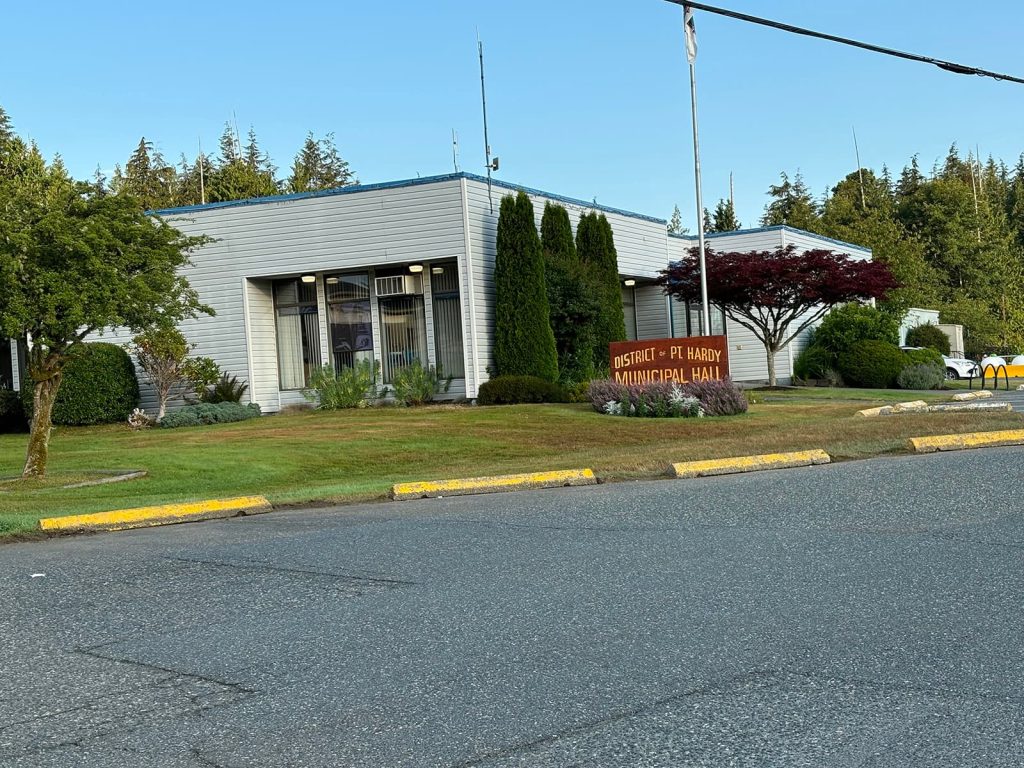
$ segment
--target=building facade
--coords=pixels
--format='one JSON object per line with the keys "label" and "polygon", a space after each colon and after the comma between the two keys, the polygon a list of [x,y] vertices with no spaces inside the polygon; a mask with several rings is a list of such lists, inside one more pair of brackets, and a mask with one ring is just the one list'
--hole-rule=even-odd
{"label": "building facade", "polygon": [[[495,241],[500,197],[523,189],[533,200],[538,226],[547,200],[566,207],[574,229],[582,213],[597,209],[607,217],[615,235],[628,335],[635,339],[697,335],[697,310],[667,298],[655,283],[659,271],[695,244],[694,237],[669,235],[664,220],[537,191],[464,173],[404,181],[159,211],[166,222],[190,235],[206,234],[213,240],[196,252],[185,274],[204,302],[217,313],[183,322],[180,329],[195,346],[195,354],[212,357],[224,370],[250,383],[247,398],[269,412],[305,402],[302,392],[312,371],[325,364],[341,368],[366,360],[379,361],[385,386],[397,370],[417,359],[454,378],[447,396],[474,399],[492,367]],[[721,250],[769,249],[792,243],[800,248],[827,248],[868,259],[871,251],[785,227],[771,227],[708,236],[709,246]],[[750,333],[716,311],[711,330],[729,337],[731,375],[739,382],[756,382],[768,377],[763,348]],[[790,377],[795,350],[787,350],[777,358],[780,379]],[[127,343],[131,334],[116,328],[91,339]],[[142,376],[143,406],[150,411],[156,403]]]}

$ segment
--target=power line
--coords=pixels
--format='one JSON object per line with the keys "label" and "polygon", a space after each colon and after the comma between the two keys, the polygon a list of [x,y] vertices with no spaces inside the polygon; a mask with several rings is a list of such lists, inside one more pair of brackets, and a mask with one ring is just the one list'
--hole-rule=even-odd
{"label": "power line", "polygon": [[687,0],[665,0],[671,3],[696,9],[796,34],[830,41],[878,53],[936,66],[942,69],[956,74],[973,75],[1024,84],[1024,78],[995,72],[971,66],[897,50],[838,36],[828,34],[734,11]]}

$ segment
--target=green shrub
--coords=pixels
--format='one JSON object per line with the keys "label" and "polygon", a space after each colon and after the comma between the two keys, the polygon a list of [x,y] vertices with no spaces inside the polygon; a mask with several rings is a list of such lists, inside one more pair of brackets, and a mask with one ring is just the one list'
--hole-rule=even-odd
{"label": "green shrub", "polygon": [[237,376],[230,376],[225,371],[212,386],[205,388],[200,397],[203,402],[210,403],[239,403],[248,389],[248,383],[238,381]]}
{"label": "green shrub", "polygon": [[0,389],[0,434],[26,431],[28,427],[20,395],[16,390]]}
{"label": "green shrub", "polygon": [[945,380],[945,368],[929,363],[917,363],[908,365],[901,370],[897,378],[897,384],[901,389],[922,390],[940,389],[943,385]]}
{"label": "green shrub", "polygon": [[821,324],[816,330],[813,343],[835,356],[836,360],[859,342],[868,340],[884,342],[893,346],[898,345],[899,331],[897,322],[889,315],[873,307],[856,303],[850,303],[837,308],[826,315]]}
{"label": "green shrub", "polygon": [[836,364],[835,356],[821,345],[813,343],[801,351],[794,362],[794,372],[797,377],[804,380],[819,379],[828,379]]}
{"label": "green shrub", "polygon": [[[135,368],[127,352],[119,345],[107,343],[89,343],[80,345],[71,353],[64,367],[62,381],[54,403],[52,418],[54,424],[74,426],[124,422],[139,403],[139,389]],[[31,419],[33,408],[33,389],[29,380],[22,390],[22,401],[27,419]]]}
{"label": "green shrub", "polygon": [[906,345],[924,347],[935,350],[941,354],[949,355],[951,347],[948,336],[934,324],[922,324],[908,330],[906,337]]}
{"label": "green shrub", "polygon": [[208,357],[195,357],[187,360],[184,366],[184,374],[194,392],[198,393],[201,399],[203,393],[215,385],[222,378],[222,373],[218,364],[212,359]]}
{"label": "green shrub", "polygon": [[261,415],[260,405],[253,403],[243,405],[233,402],[222,402],[220,403],[202,403],[183,407],[164,416],[158,424],[163,428],[174,428],[234,422],[255,418]]}
{"label": "green shrub", "polygon": [[839,356],[839,371],[848,385],[856,387],[877,388],[891,388],[895,386],[898,375],[907,364],[907,358],[896,346],[880,340],[865,340],[854,343],[851,348]]}
{"label": "green shrub", "polygon": [[945,363],[941,355],[937,350],[930,349],[908,350],[903,350],[905,365],[920,364],[932,365],[944,370]]}
{"label": "green shrub", "polygon": [[567,402],[569,398],[565,390],[556,384],[534,376],[499,376],[484,383],[479,390],[476,402],[480,405],[504,405],[522,403]]}
{"label": "green shrub", "polygon": [[361,361],[351,368],[343,368],[339,373],[330,364],[315,370],[310,378],[309,387],[303,390],[304,397],[312,402],[317,402],[320,409],[331,410],[360,407],[364,407],[383,396],[377,384],[380,373],[380,362]]}
{"label": "green shrub", "polygon": [[434,395],[448,392],[453,377],[442,378],[440,371],[431,366],[425,369],[419,360],[415,360],[413,363],[396,371],[392,380],[392,387],[395,399],[405,405],[410,406],[422,405],[433,400]]}

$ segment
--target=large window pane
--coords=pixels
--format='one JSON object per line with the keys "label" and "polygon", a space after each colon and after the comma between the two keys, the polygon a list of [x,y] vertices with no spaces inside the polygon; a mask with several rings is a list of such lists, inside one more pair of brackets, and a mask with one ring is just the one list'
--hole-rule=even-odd
{"label": "large window pane", "polygon": [[399,296],[378,299],[382,334],[382,370],[384,383],[391,383],[396,372],[418,360],[423,366],[427,365],[426,352],[426,334],[423,296]]}
{"label": "large window pane", "polygon": [[463,351],[463,325],[457,268],[455,261],[432,265],[431,280],[436,360],[441,374],[446,377],[463,378],[465,374]]}
{"label": "large window pane", "polygon": [[274,289],[280,388],[284,390],[295,390],[307,386],[311,372],[321,365],[319,322],[315,283],[304,283],[296,279],[275,282]]}
{"label": "large window pane", "polygon": [[373,360],[372,321],[369,288],[369,277],[367,273],[330,276],[326,277],[326,291],[328,306],[332,359],[336,370],[354,367],[357,363]]}

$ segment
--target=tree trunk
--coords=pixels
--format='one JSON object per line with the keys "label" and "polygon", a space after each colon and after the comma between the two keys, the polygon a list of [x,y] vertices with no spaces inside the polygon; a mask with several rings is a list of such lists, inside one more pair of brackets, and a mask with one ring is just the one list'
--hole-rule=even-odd
{"label": "tree trunk", "polygon": [[768,380],[768,387],[776,387],[776,375],[775,360],[776,350],[766,346],[767,356]]}
{"label": "tree trunk", "polygon": [[52,423],[52,411],[58,389],[60,385],[62,374],[58,371],[41,380],[36,380],[34,384],[33,415],[25,465],[22,478],[40,478],[45,476],[48,454],[48,447]]}

